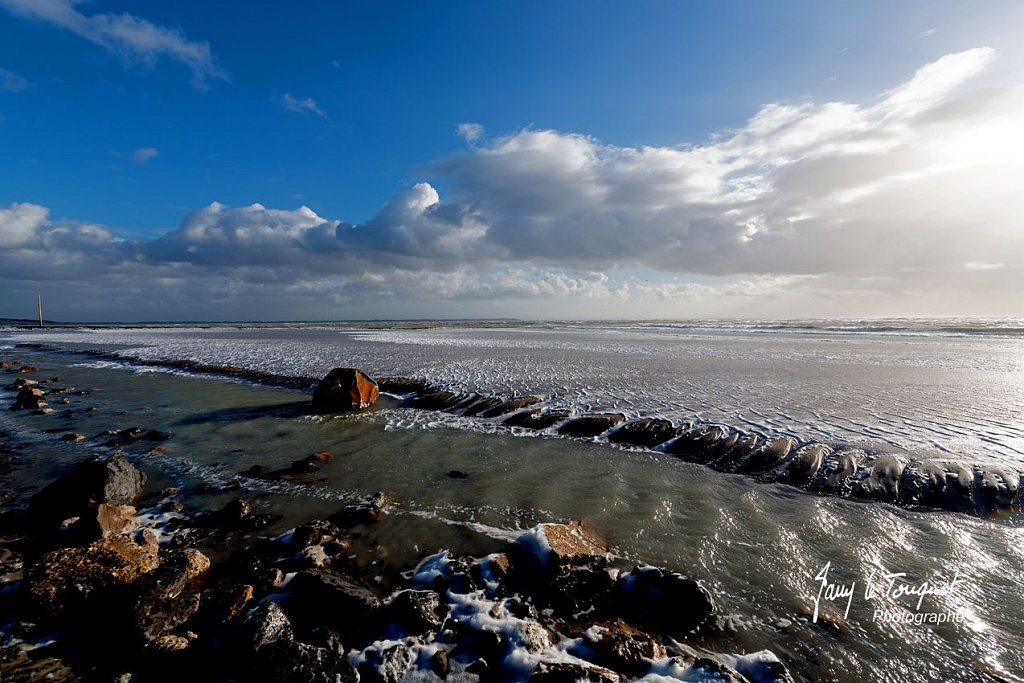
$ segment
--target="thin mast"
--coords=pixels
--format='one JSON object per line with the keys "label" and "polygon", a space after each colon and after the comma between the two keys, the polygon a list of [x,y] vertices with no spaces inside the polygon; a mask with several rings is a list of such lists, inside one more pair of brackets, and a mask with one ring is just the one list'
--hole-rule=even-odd
{"label": "thin mast", "polygon": [[41,292],[37,296],[38,318],[40,328],[43,327],[43,318],[41,300]]}

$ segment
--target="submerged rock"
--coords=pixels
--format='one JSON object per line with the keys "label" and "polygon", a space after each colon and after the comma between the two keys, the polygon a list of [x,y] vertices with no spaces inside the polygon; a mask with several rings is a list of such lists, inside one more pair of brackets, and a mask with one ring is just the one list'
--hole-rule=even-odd
{"label": "submerged rock", "polygon": [[324,413],[353,412],[365,409],[374,405],[379,395],[379,388],[375,381],[360,370],[352,368],[335,368],[320,381],[313,393],[312,404],[315,411]]}
{"label": "submerged rock", "polygon": [[899,503],[906,505],[918,505],[956,509],[974,509],[973,494],[974,472],[957,462],[940,460],[927,460],[909,464],[903,471],[899,485]]}
{"label": "submerged rock", "polygon": [[480,413],[480,417],[485,418],[491,418],[496,417],[520,410],[540,402],[540,398],[536,396],[523,396],[504,401],[493,407],[486,409]]}
{"label": "submerged rock", "polygon": [[850,495],[856,479],[861,460],[866,456],[862,451],[846,450],[827,454],[823,459],[817,474],[810,484],[810,489],[823,494],[845,496]]}
{"label": "submerged rock", "polygon": [[800,448],[789,461],[776,471],[770,474],[767,478],[783,483],[799,486],[803,486],[809,484],[817,474],[826,458],[833,450],[824,444],[809,444]]}

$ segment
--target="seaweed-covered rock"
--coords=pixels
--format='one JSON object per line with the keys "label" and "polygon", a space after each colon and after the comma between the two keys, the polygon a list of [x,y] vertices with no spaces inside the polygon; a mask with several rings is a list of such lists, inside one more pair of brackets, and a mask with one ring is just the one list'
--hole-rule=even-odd
{"label": "seaweed-covered rock", "polygon": [[650,448],[669,441],[682,433],[685,427],[676,427],[669,420],[654,418],[643,418],[625,424],[608,436],[610,442],[619,443]]}

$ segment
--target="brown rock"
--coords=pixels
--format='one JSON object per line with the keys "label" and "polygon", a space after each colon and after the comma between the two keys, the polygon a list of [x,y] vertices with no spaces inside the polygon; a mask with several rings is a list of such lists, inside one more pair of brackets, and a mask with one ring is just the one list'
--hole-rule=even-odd
{"label": "brown rock", "polygon": [[633,677],[641,677],[650,667],[650,660],[666,658],[666,649],[654,636],[631,627],[621,621],[601,626],[599,634],[592,630],[586,631],[583,636],[584,643],[594,652],[594,662]]}
{"label": "brown rock", "polygon": [[[547,548],[541,545],[540,552],[548,556],[539,558],[546,564],[563,567],[584,562],[607,553],[610,549],[607,543],[590,525],[576,519],[566,524],[549,523],[539,525],[535,532],[546,542]],[[521,542],[531,535],[527,534],[520,538]]]}
{"label": "brown rock", "polygon": [[67,433],[62,436],[60,440],[67,442],[79,442],[84,440],[87,438],[83,435],[78,433]]}
{"label": "brown rock", "polygon": [[333,455],[330,451],[322,450],[314,453],[307,457],[307,460],[314,462],[324,462],[332,459]]}
{"label": "brown rock", "polygon": [[136,510],[132,505],[111,505],[103,503],[81,516],[74,526],[75,531],[80,534],[79,538],[94,540],[115,536],[135,530],[139,527],[139,523],[135,516]]}
{"label": "brown rock", "polygon": [[558,662],[540,661],[529,680],[535,683],[578,683],[582,681],[598,683],[618,683],[623,679],[618,673],[602,667],[572,662]]}
{"label": "brown rock", "polygon": [[36,608],[45,614],[55,615],[115,588],[130,585],[159,565],[158,546],[154,535],[146,529],[139,540],[126,536],[115,536],[97,541],[87,546],[62,549],[47,553],[29,573],[29,590]]}
{"label": "brown rock", "polygon": [[312,401],[314,410],[318,412],[354,412],[373,406],[379,395],[379,389],[376,382],[360,370],[352,368],[335,368],[322,379],[314,391]]}
{"label": "brown rock", "polygon": [[22,366],[16,371],[20,374],[31,373],[37,372],[38,368],[31,366]]}

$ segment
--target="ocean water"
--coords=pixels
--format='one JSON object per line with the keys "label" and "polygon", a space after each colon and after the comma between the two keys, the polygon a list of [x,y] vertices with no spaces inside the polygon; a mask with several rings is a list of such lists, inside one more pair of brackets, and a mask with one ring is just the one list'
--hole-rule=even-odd
{"label": "ocean water", "polygon": [[[739,653],[770,649],[801,679],[843,681],[985,681],[983,670],[1024,677],[1023,597],[1016,581],[1024,574],[1024,520],[1018,510],[987,517],[814,496],[796,489],[715,471],[656,452],[509,429],[498,422],[405,408],[388,396],[366,414],[332,417],[305,415],[299,408],[309,393],[140,364],[136,361],[186,359],[314,379],[336,366],[359,366],[372,375],[421,377],[449,389],[501,395],[538,395],[546,405],[586,412],[608,410],[794,436],[803,441],[1024,469],[1024,323],[1020,321],[871,321],[493,324],[459,323],[94,328],[0,331],[0,345],[43,344],[43,348],[7,348],[0,355],[15,356],[92,393],[73,399],[71,416],[29,416],[2,411],[0,428],[10,430],[32,456],[12,475],[22,497],[83,454],[103,449],[95,438],[76,445],[58,441],[63,430],[93,435],[107,428],[152,427],[175,433],[163,453],[129,452],[157,486],[176,485],[191,493],[194,506],[212,508],[239,494],[284,518],[267,532],[274,533],[383,489],[391,493],[397,509],[382,522],[383,562],[401,568],[440,548],[481,555],[539,522],[584,518],[594,524],[628,561],[661,565],[701,579],[716,596],[723,616],[720,632],[706,637],[710,649]],[[335,453],[312,484],[238,476],[255,463],[279,469],[315,450]],[[818,600],[824,618],[811,622],[826,563],[831,584],[855,584],[852,599]],[[924,596],[885,594],[890,579],[894,585],[946,587],[947,591]],[[884,618],[936,614],[947,623],[888,623]],[[465,471],[467,479],[448,479],[449,470]]]}

